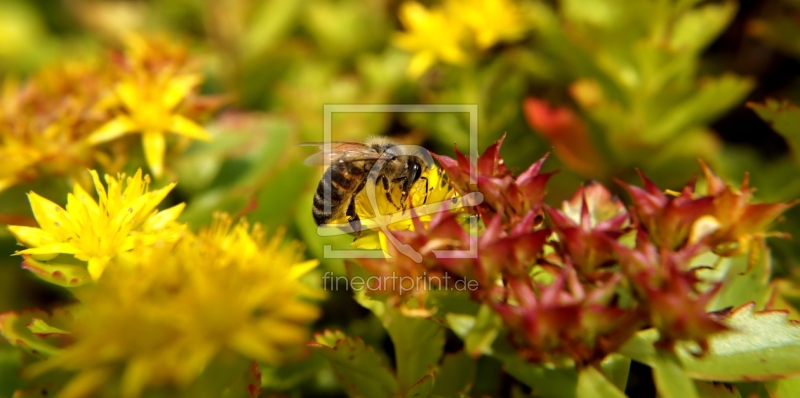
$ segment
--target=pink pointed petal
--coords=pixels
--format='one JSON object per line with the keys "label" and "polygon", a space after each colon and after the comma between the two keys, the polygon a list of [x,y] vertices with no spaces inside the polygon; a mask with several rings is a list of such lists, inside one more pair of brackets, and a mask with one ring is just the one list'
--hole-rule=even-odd
{"label": "pink pointed petal", "polygon": [[517,179],[518,184],[522,185],[527,181],[539,175],[544,162],[546,161],[550,154],[548,151],[544,156],[534,163],[525,171],[518,176]]}
{"label": "pink pointed petal", "polygon": [[478,173],[482,175],[493,176],[499,176],[505,174],[506,170],[499,152],[506,135],[504,134],[501,138],[487,148],[485,152],[478,158]]}
{"label": "pink pointed petal", "polygon": [[563,230],[569,228],[574,228],[578,226],[575,222],[562,212],[547,205],[544,205],[545,210],[552,221],[555,228],[559,230]]}
{"label": "pink pointed petal", "polygon": [[714,174],[707,165],[702,159],[698,159],[704,174],[706,178],[707,188],[707,195],[714,196],[726,189],[726,185],[723,180]]}
{"label": "pink pointed petal", "polygon": [[650,194],[657,196],[666,197],[664,193],[651,181],[647,179],[641,170],[637,169],[637,172],[643,182],[645,191]]}

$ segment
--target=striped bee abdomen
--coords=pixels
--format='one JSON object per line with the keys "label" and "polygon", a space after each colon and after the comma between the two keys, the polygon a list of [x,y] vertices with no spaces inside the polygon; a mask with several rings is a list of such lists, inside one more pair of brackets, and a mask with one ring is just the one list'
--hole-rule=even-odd
{"label": "striped bee abdomen", "polygon": [[[366,177],[367,172],[364,170],[365,166],[364,162],[351,162],[349,163],[336,163],[327,169],[319,183],[314,196],[312,212],[315,222],[320,225],[344,216],[347,207],[353,199],[358,190]],[[326,212],[326,203],[331,207]],[[330,202],[325,202],[327,197]]]}

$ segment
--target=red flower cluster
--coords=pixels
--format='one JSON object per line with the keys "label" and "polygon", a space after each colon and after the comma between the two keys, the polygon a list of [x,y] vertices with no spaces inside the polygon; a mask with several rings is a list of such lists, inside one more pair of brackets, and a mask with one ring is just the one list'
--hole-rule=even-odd
{"label": "red flower cluster", "polygon": [[[598,361],[617,348],[642,327],[653,326],[661,331],[661,345],[670,349],[676,340],[694,340],[704,348],[709,335],[727,329],[705,308],[720,286],[701,291],[697,270],[714,264],[692,264],[701,254],[712,252],[721,257],[744,254],[743,250],[767,236],[766,227],[794,203],[750,204],[752,191],[745,182],[739,191],[728,187],[703,164],[708,184],[706,196],[695,193],[693,181],[679,193],[664,193],[643,176],[644,188],[620,183],[630,192],[633,204],[629,211],[600,184],[593,182],[581,188],[559,209],[544,205],[545,185],[553,173],[540,173],[546,156],[516,177],[505,166],[500,155],[501,138],[473,163],[456,149],[456,159],[434,154],[458,194],[480,191],[486,199],[477,209],[477,216],[484,227],[476,238],[465,229],[463,213],[439,213],[426,228],[417,220],[413,231],[396,232],[396,239],[416,249],[423,257],[421,264],[403,255],[398,248],[388,247],[393,259],[363,261],[362,266],[378,275],[391,271],[409,275],[447,275],[475,282],[478,287],[470,297],[493,309],[503,321],[512,342],[523,357],[536,362],[570,359],[582,364]],[[444,250],[477,250],[475,256],[466,258],[439,258],[435,251]],[[470,184],[471,166],[476,169],[475,184]],[[418,292],[413,296],[423,303],[426,292]],[[550,227],[542,225],[546,213]]]}

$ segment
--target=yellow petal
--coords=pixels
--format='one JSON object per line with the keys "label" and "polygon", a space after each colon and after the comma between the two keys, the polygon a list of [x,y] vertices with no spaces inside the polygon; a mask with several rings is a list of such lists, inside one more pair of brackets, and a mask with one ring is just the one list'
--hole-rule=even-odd
{"label": "yellow petal", "polygon": [[128,117],[123,115],[119,115],[100,127],[89,135],[87,139],[89,143],[93,145],[113,140],[123,135],[137,130],[137,125]]}
{"label": "yellow petal", "polygon": [[68,384],[61,389],[58,394],[58,398],[75,398],[91,396],[97,389],[106,384],[112,373],[111,369],[103,368],[86,370],[71,379]]}
{"label": "yellow petal", "polygon": [[63,238],[71,232],[73,227],[72,223],[64,209],[49,200],[42,197],[34,192],[30,192],[28,196],[34,216],[42,229]]}
{"label": "yellow petal", "polygon": [[162,174],[165,149],[165,139],[162,131],[148,131],[143,134],[143,143],[146,160],[154,176],[158,177]]}
{"label": "yellow petal", "polygon": [[52,243],[50,244],[34,248],[27,249],[17,252],[17,254],[31,254],[29,255],[54,254],[62,253],[65,254],[74,254],[72,255],[83,253],[80,249],[73,245],[69,243]]}
{"label": "yellow petal", "polygon": [[189,75],[179,76],[170,80],[167,86],[166,91],[163,95],[162,100],[165,107],[169,109],[172,109],[180,103],[190,92],[193,89],[200,83],[201,79],[200,75],[194,74]]}
{"label": "yellow petal", "polygon": [[296,279],[314,269],[318,264],[318,260],[311,260],[301,263],[297,264],[291,267],[289,274],[290,279]]}
{"label": "yellow petal", "polygon": [[51,233],[38,228],[19,226],[9,226],[8,228],[11,233],[17,240],[21,244],[27,247],[39,247],[58,242],[58,239]]}
{"label": "yellow petal", "polygon": [[281,359],[279,352],[273,347],[265,342],[261,333],[250,328],[241,328],[231,339],[229,345],[235,350],[245,355],[257,358],[260,361],[273,364],[279,362]]}
{"label": "yellow petal", "polygon": [[180,203],[180,204],[159,212],[147,219],[143,226],[144,231],[150,232],[151,231],[157,231],[163,229],[176,220],[185,208],[185,203]]}
{"label": "yellow petal", "polygon": [[263,336],[269,336],[270,341],[274,344],[283,345],[300,345],[308,340],[307,329],[303,326],[297,324],[289,323],[280,320],[269,318],[258,321],[257,328],[261,330]]}
{"label": "yellow petal", "polygon": [[205,141],[211,141],[211,136],[207,131],[193,121],[180,115],[173,115],[171,121],[170,133],[171,132],[192,138]]}
{"label": "yellow petal", "polygon": [[97,281],[101,277],[103,272],[107,265],[109,260],[107,257],[91,257],[88,262],[88,266],[87,270],[94,281]]}
{"label": "yellow petal", "polygon": [[122,397],[131,398],[139,397],[142,391],[147,384],[151,377],[151,370],[154,366],[144,357],[131,359],[128,363],[123,374],[122,381]]}
{"label": "yellow petal", "polygon": [[435,59],[432,53],[428,52],[422,52],[415,55],[412,59],[408,67],[407,74],[412,78],[416,78],[420,77],[423,73],[433,65]]}
{"label": "yellow petal", "polygon": [[13,185],[17,184],[17,178],[13,177],[7,177],[3,178],[0,178],[0,192],[1,192]]}
{"label": "yellow petal", "polygon": [[125,106],[128,110],[133,111],[142,106],[143,102],[141,94],[139,88],[134,83],[130,82],[125,82],[117,85],[116,90],[117,95],[122,101]]}

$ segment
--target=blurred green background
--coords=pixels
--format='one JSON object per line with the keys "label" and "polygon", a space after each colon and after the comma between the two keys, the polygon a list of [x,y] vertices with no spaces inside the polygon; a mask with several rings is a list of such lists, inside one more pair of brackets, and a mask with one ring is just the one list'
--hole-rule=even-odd
{"label": "blurred green background", "polygon": [[[555,152],[544,168],[562,170],[549,185],[548,202],[558,205],[583,182],[597,178],[619,194],[614,178],[635,182],[638,167],[662,187],[676,189],[700,170],[696,158],[703,158],[728,180],[738,184],[748,170],[758,200],[784,201],[800,196],[799,162],[793,143],[800,142],[800,129],[782,121],[771,126],[746,103],[762,104],[769,98],[800,101],[800,0],[748,1],[621,1],[605,0],[519,1],[529,32],[524,38],[470,53],[470,61],[460,65],[438,64],[416,79],[406,73],[412,54],[393,45],[392,37],[405,29],[398,16],[403,2],[391,0],[161,0],[157,1],[1,0],[0,5],[0,76],[26,77],[45,65],[104,54],[129,31],[164,35],[186,44],[206,75],[202,93],[230,95],[231,101],[206,127],[216,137],[212,143],[193,143],[185,153],[167,158],[168,173],[157,185],[176,180],[180,184],[164,205],[188,202],[182,219],[196,229],[211,221],[211,211],[222,210],[265,224],[271,231],[281,226],[306,244],[309,257],[321,258],[324,243],[347,248],[352,237],[320,238],[310,215],[311,198],[322,171],[301,164],[309,153],[293,144],[321,140],[324,104],[478,104],[480,150],[506,133],[503,155],[510,167],[522,169],[549,151]],[[333,139],[358,141],[372,135],[390,135],[404,142],[422,144],[434,152],[451,155],[453,143],[468,149],[468,118],[463,114],[402,114],[348,113],[333,116]],[[35,307],[49,309],[67,296],[20,269],[13,239],[4,231],[0,233],[0,312]],[[344,292],[332,292],[316,329],[337,327],[378,347],[385,343],[384,329]],[[32,189],[60,203],[66,198],[67,183],[47,179],[0,192],[0,215],[30,215],[24,193]],[[800,249],[788,241],[774,241],[777,274],[791,276],[800,256]],[[800,120],[798,109],[761,109],[761,116],[769,120]],[[800,210],[794,208],[777,228],[800,237]],[[341,261],[323,259],[318,272],[344,273]],[[317,375],[312,391],[334,391],[333,380]],[[285,380],[275,373],[275,389],[288,389],[303,380]],[[486,380],[476,390],[494,392],[503,380]],[[323,363],[315,363],[297,374],[314,374]],[[134,154],[131,171],[145,164]],[[440,2],[423,2],[432,8]]]}

